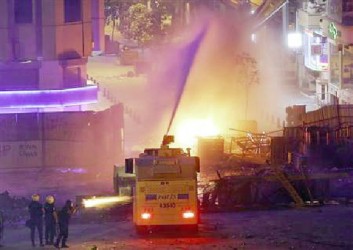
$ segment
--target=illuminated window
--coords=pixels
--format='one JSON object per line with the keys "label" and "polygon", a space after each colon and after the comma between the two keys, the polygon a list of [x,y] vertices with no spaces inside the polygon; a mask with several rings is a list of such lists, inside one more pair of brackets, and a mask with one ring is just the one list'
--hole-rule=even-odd
{"label": "illuminated window", "polygon": [[15,0],[14,3],[14,8],[15,22],[18,23],[32,23],[33,19],[33,15],[32,0]]}
{"label": "illuminated window", "polygon": [[71,22],[77,22],[82,20],[81,8],[82,8],[81,0],[65,0],[64,2],[65,20],[66,23]]}

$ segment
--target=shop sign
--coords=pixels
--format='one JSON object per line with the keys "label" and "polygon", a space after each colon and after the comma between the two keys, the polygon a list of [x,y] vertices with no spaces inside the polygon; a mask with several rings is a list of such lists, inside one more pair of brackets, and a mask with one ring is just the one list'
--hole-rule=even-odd
{"label": "shop sign", "polygon": [[311,55],[321,55],[322,53],[322,46],[320,45],[311,45]]}
{"label": "shop sign", "polygon": [[331,22],[328,27],[328,31],[329,37],[335,40],[336,40],[338,35],[338,31],[337,28],[333,22]]}

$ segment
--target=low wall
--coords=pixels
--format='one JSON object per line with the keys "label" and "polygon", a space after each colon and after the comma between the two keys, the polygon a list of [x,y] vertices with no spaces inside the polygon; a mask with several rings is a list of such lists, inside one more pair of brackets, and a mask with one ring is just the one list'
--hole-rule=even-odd
{"label": "low wall", "polygon": [[99,169],[104,168],[112,170],[115,163],[122,163],[124,158],[123,151],[123,132],[124,127],[123,114],[123,104],[118,104],[105,111],[97,112],[69,112],[47,113],[9,114],[0,115],[0,168],[20,168],[43,167],[63,167],[94,168]]}

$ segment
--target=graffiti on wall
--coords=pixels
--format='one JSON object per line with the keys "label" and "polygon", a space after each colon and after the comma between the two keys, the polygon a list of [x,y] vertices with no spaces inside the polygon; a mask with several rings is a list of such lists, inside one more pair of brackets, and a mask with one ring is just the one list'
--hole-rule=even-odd
{"label": "graffiti on wall", "polygon": [[6,157],[8,155],[11,150],[11,145],[9,144],[0,144],[0,157]]}
{"label": "graffiti on wall", "polygon": [[83,122],[80,116],[73,117],[75,116],[66,117],[61,114],[48,114],[45,119],[45,135],[44,135],[47,140],[72,141],[86,141],[88,137],[89,132],[87,128],[89,126]]}
{"label": "graffiti on wall", "polygon": [[30,158],[37,157],[39,155],[38,150],[38,148],[36,144],[30,143],[26,143],[22,144],[19,144],[19,149],[18,151],[19,157]]}
{"label": "graffiti on wall", "polygon": [[24,115],[16,114],[7,115],[7,114],[0,115],[0,168],[47,167],[55,167],[59,166],[76,167],[105,167],[108,169],[115,164],[123,161],[123,126],[123,117],[124,112],[122,103],[102,112],[65,112]]}
{"label": "graffiti on wall", "polygon": [[42,146],[41,141],[22,141],[20,142],[6,142],[0,143],[0,167],[6,168],[13,167],[36,167],[41,165],[42,159]]}

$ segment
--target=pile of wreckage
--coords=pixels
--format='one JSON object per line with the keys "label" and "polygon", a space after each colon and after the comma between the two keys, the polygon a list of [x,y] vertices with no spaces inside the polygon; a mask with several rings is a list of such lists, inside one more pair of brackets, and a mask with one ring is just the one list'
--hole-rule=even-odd
{"label": "pile of wreckage", "polygon": [[199,138],[199,150],[202,165],[200,191],[201,208],[206,211],[278,206],[279,205],[292,205],[298,207],[340,202],[349,203],[353,201],[353,143],[353,105],[332,105],[307,113],[303,107],[289,107],[296,112],[291,114],[291,119],[283,130],[266,133],[259,133],[243,130],[236,130],[236,135],[230,138]]}

